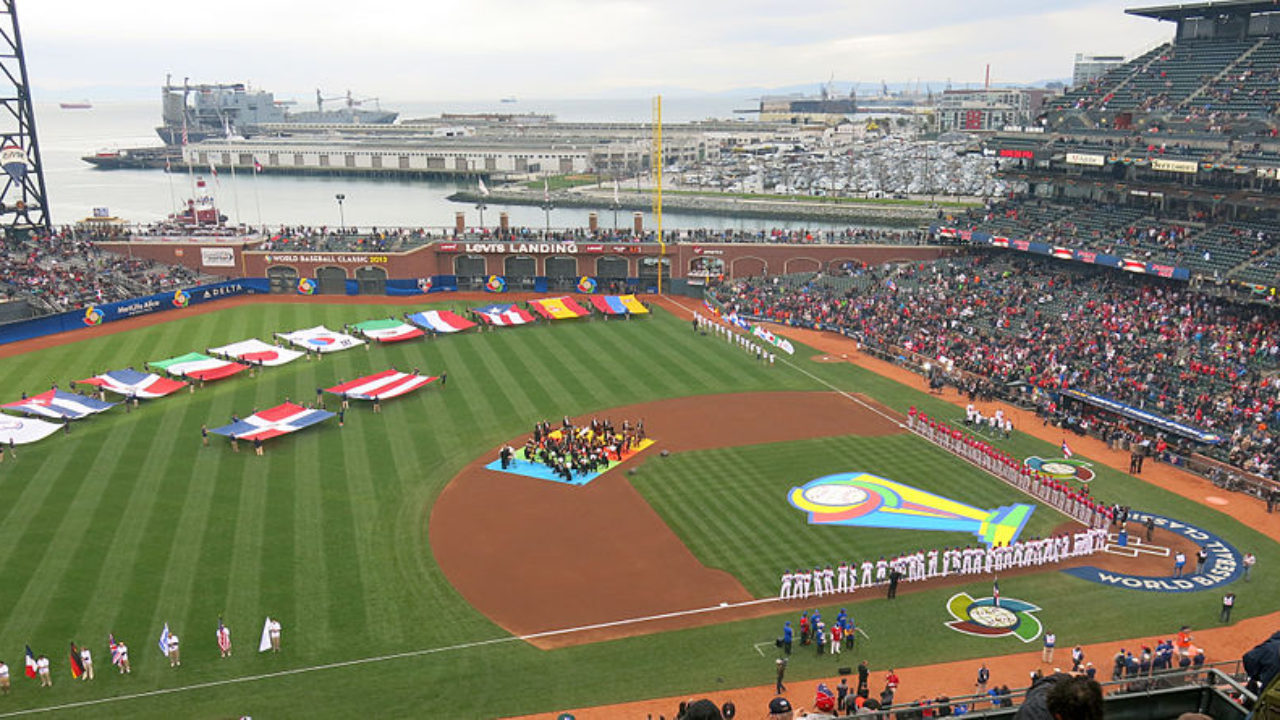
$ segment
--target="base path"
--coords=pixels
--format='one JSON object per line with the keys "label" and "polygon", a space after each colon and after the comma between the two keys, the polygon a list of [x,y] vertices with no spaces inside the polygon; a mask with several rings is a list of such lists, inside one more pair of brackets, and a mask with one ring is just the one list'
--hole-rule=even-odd
{"label": "base path", "polygon": [[[655,446],[582,487],[485,470],[484,465],[497,456],[498,449],[470,464],[448,484],[432,506],[429,523],[430,545],[444,573],[469,603],[516,636],[674,613],[678,616],[535,639],[534,645],[549,648],[721,622],[777,612],[776,604],[751,605],[703,614],[686,612],[747,602],[754,599],[732,574],[703,565],[627,480],[626,471],[644,458],[661,463],[661,451],[675,452],[854,434],[872,436],[903,432],[897,425],[839,394],[825,392],[780,392],[689,397],[600,411],[593,416],[615,421],[642,419]],[[525,437],[510,442],[520,448]],[[585,425],[590,415],[574,420]]]}

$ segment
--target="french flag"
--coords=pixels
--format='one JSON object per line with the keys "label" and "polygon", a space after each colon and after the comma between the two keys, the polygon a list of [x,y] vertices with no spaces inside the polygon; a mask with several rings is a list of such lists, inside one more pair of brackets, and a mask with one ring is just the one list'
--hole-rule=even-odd
{"label": "french flag", "polygon": [[37,677],[37,665],[36,658],[28,644],[26,647],[25,672],[26,676],[33,679]]}
{"label": "french flag", "polygon": [[1064,458],[1069,459],[1074,455],[1072,451],[1065,440],[1062,441],[1061,448],[1062,454]]}

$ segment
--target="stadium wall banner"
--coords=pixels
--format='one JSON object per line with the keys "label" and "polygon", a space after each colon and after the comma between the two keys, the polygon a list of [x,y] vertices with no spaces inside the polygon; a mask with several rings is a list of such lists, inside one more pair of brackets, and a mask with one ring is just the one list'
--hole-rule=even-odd
{"label": "stadium wall banner", "polygon": [[1060,258],[1121,269],[1138,274],[1145,274],[1180,280],[1190,280],[1190,270],[1186,268],[1150,263],[1092,251],[1055,247],[1048,244],[994,236],[989,233],[962,231],[950,227],[940,226],[931,226],[930,231],[940,237],[965,240],[976,245],[987,245]]}
{"label": "stadium wall banner", "polygon": [[100,325],[109,322],[164,311],[178,309],[227,297],[246,294],[267,293],[270,288],[267,278],[245,278],[146,296],[123,301],[93,305],[77,310],[29,319],[0,326],[0,344],[7,343]]}
{"label": "stadium wall banner", "polygon": [[1186,161],[1170,160],[1159,158],[1154,158],[1150,160],[1152,169],[1158,171],[1188,174],[1194,174],[1198,172],[1199,168],[1199,164],[1194,161]]}
{"label": "stadium wall banner", "polygon": [[201,265],[207,267],[235,267],[235,252],[233,248],[227,247],[201,247]]}
{"label": "stadium wall banner", "polygon": [[[1204,568],[1201,572],[1187,573],[1180,577],[1141,576],[1104,570],[1091,566],[1069,568],[1061,572],[1095,583],[1133,590],[1176,593],[1195,592],[1222,587],[1235,581],[1243,574],[1242,556],[1236,548],[1207,530],[1167,517],[1146,512],[1130,511],[1129,521],[1144,524],[1149,517],[1153,520],[1155,527],[1172,532],[1193,541],[1205,549],[1208,555]],[[1174,569],[1170,559],[1169,568]]]}
{"label": "stadium wall banner", "polygon": [[1091,166],[1102,167],[1105,163],[1105,157],[1101,155],[1078,153],[1066,153],[1066,162],[1070,164]]}
{"label": "stadium wall banner", "polygon": [[1075,389],[1064,389],[1063,395],[1111,412],[1205,444],[1217,445],[1224,440],[1221,435],[1203,430],[1099,395]]}

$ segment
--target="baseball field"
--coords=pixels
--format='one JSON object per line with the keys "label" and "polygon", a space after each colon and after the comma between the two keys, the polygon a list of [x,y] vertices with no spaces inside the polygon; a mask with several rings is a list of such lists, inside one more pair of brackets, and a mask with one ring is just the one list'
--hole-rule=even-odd
{"label": "baseball field", "polygon": [[[892,604],[878,590],[806,603],[771,603],[782,570],[975,542],[963,533],[811,525],[786,501],[789,489],[831,473],[866,471],[980,508],[1034,501],[905,431],[897,422],[910,405],[951,420],[963,414],[947,403],[850,364],[814,362],[806,346],[770,365],[713,335],[695,334],[677,306],[663,303],[648,318],[564,321],[349,350],[235,377],[75,422],[69,430],[7,454],[0,470],[0,657],[13,671],[13,693],[0,698],[0,717],[53,709],[68,717],[497,717],[769,683],[782,622],[805,608],[848,608],[864,631],[852,658],[797,654],[789,678],[819,677],[864,658],[877,669],[1027,650],[1017,637],[979,638],[948,630],[947,600],[958,592],[989,596],[991,579],[906,586]],[[25,344],[0,348],[0,391],[4,402],[101,372],[321,323],[331,327],[418,310],[416,306],[310,301],[227,303],[99,328],[86,339],[37,349]],[[1000,578],[1001,593],[1039,606],[1038,619],[1066,645],[1164,633],[1215,623],[1221,591],[1162,593],[1103,586],[1045,567]],[[485,470],[503,444],[521,445],[537,420],[642,419],[654,446],[582,488]],[[267,442],[262,458],[217,438],[203,447],[199,431],[286,401],[314,402],[317,389],[393,367],[449,377],[412,394],[384,402],[380,414],[354,401],[341,428],[335,420]],[[1280,565],[1277,543],[1226,514],[1098,465],[1092,494],[1207,528],[1266,568]],[[1261,572],[1249,583],[1236,582],[1238,619],[1272,611],[1280,589],[1276,574]],[[1018,457],[1057,457],[1057,447],[1019,433],[996,443]],[[72,680],[66,656],[71,642],[93,650],[98,677],[91,682]],[[21,676],[27,645],[53,662],[52,689]],[[1065,516],[1038,505],[1023,536],[1043,535],[1069,527]],[[171,668],[156,644],[165,623],[182,638],[182,667]],[[265,616],[283,623],[282,653],[256,652]],[[107,634],[129,643],[133,673],[122,677],[109,662]],[[1167,559],[1105,560],[1137,574],[1164,575]],[[220,659],[215,637],[220,617],[232,631],[233,656]],[[461,310],[469,304],[448,300],[433,307]]]}

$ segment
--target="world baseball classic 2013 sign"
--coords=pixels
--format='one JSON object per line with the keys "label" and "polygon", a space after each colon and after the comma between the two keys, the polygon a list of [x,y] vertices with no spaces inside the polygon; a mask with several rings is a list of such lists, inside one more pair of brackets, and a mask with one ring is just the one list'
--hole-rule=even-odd
{"label": "world baseball classic 2013 sign", "polygon": [[[1140,576],[1104,570],[1090,566],[1067,569],[1063,572],[1091,582],[1134,590],[1157,592],[1195,592],[1221,587],[1236,581],[1243,573],[1242,556],[1234,547],[1209,531],[1171,518],[1144,512],[1130,512],[1129,517],[1130,522],[1145,523],[1149,517],[1154,521],[1155,527],[1175,533],[1193,541],[1204,548],[1208,555],[1204,568],[1199,572],[1185,574],[1181,577],[1165,576]],[[1170,556],[1169,567],[1172,573],[1173,560]],[[1194,558],[1190,558],[1188,567],[1193,567]]]}

